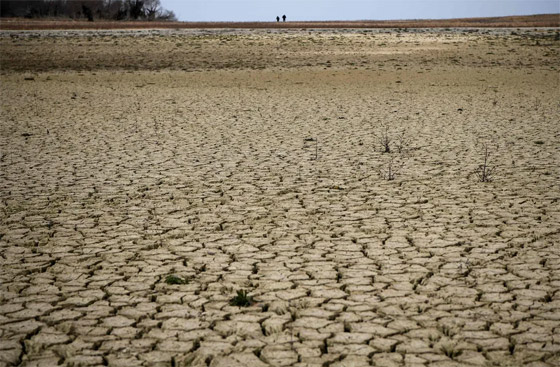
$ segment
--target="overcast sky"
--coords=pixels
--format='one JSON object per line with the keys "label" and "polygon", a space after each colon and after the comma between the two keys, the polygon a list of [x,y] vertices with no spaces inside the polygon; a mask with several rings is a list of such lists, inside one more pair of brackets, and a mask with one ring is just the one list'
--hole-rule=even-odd
{"label": "overcast sky", "polygon": [[371,19],[375,20],[398,19],[427,19],[518,15],[524,15],[550,13],[560,13],[560,0],[161,0],[162,6],[166,9],[174,11],[180,21],[271,21],[278,15],[286,14],[289,20],[360,20]]}

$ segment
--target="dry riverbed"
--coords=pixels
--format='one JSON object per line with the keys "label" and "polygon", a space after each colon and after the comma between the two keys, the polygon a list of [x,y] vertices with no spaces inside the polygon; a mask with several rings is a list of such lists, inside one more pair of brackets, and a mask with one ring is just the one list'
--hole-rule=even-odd
{"label": "dry riverbed", "polygon": [[[560,364],[560,102],[559,75],[560,45],[554,29],[506,30],[403,30],[53,31],[0,33],[1,91],[0,134],[0,365],[220,366],[556,366]],[[479,182],[486,149],[491,182]],[[233,305],[231,301],[241,289],[248,292],[246,306]],[[387,154],[380,143],[385,134],[390,140]]]}

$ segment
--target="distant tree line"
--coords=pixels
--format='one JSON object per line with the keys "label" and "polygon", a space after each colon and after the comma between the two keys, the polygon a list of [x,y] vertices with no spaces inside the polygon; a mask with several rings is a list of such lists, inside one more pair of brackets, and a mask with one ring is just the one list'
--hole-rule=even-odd
{"label": "distant tree line", "polygon": [[87,19],[92,22],[94,19],[117,20],[176,20],[176,16],[172,11],[163,9],[159,0],[0,0],[0,17],[22,17],[31,18],[54,17],[67,17],[75,19]]}

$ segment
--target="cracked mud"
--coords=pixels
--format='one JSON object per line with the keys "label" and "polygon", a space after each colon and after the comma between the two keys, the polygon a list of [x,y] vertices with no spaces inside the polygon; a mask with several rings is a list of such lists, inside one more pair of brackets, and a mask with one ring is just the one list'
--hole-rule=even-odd
{"label": "cracked mud", "polygon": [[[0,366],[300,366],[558,366],[560,362],[560,139],[559,44],[550,30],[500,30],[481,32],[313,31],[257,31],[1,32],[0,45],[2,104],[0,114]],[[486,147],[490,182],[479,181]],[[382,138],[387,137],[390,152],[384,153]]]}

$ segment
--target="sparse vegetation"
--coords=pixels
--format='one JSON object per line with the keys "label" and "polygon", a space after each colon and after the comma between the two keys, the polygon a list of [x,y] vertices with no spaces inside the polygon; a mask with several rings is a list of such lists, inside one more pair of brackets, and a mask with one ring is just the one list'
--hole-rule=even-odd
{"label": "sparse vegetation", "polygon": [[389,132],[389,128],[387,125],[383,125],[380,132],[376,134],[377,133],[374,133],[375,139],[375,143],[376,147],[380,152],[385,153],[391,153],[392,137],[391,137]]}
{"label": "sparse vegetation", "polygon": [[[408,154],[411,150],[411,139],[406,134],[404,130],[400,132],[392,132],[389,126],[384,124],[377,133],[373,132],[374,138],[374,150],[380,152],[384,155],[390,156],[389,158],[385,158],[385,162],[378,168],[378,174],[382,179],[390,181],[394,180],[397,174],[400,173],[405,164],[408,157]],[[397,154],[396,157],[393,153]]]}
{"label": "sparse vegetation", "polygon": [[187,284],[187,280],[183,278],[179,277],[175,275],[168,275],[165,279],[165,283],[171,285],[183,284]]}
{"label": "sparse vegetation", "polygon": [[[155,339],[163,341],[149,357],[177,366],[215,364],[245,361],[247,365],[262,363],[378,364],[423,362],[408,354],[445,365],[523,362],[527,352],[525,332],[532,327],[531,314],[549,315],[560,296],[552,275],[558,265],[549,247],[557,238],[554,145],[552,57],[542,56],[548,46],[533,48],[534,41],[509,37],[510,31],[450,30],[427,38],[424,29],[398,35],[394,30],[340,31],[151,31],[141,32],[11,32],[1,39],[5,135],[0,161],[4,190],[0,201],[2,272],[8,292],[3,317],[12,320],[6,327],[12,364],[54,356],[43,342],[47,331],[63,346],[90,334],[90,327],[66,328],[90,324],[83,308],[102,306],[99,324],[120,342],[114,351],[102,349],[103,340],[79,350],[66,363],[85,361],[100,348],[105,352],[94,363],[112,363],[128,346],[152,347]],[[473,149],[472,135],[500,143],[488,146],[487,168],[498,167],[495,184],[478,183],[474,171],[483,161],[482,148]],[[554,323],[538,323],[537,359],[546,354],[549,362]],[[499,104],[492,110],[491,84],[500,86]],[[361,117],[373,115],[388,125],[372,127]],[[532,102],[536,95],[543,100],[538,113],[522,101]],[[449,67],[448,55],[456,57],[465,68]],[[519,30],[521,35],[554,33],[548,30]],[[170,360],[159,349],[182,351]],[[431,57],[433,41],[438,41],[438,57]],[[332,59],[332,69],[324,70],[325,60]],[[65,288],[79,296],[64,298]],[[492,49],[496,55],[485,60],[486,50]],[[510,47],[520,53],[508,60]],[[502,175],[513,159],[519,163]],[[318,157],[318,136],[321,140],[321,161]],[[37,293],[39,303],[28,302]]]}
{"label": "sparse vegetation", "polygon": [[247,291],[245,290],[237,290],[237,295],[230,300],[230,305],[234,306],[243,307],[247,307],[253,304],[254,302],[253,297],[249,296]]}
{"label": "sparse vegetation", "polygon": [[391,131],[388,125],[382,125],[380,129],[377,133],[373,132],[374,138],[374,149],[382,153],[390,153],[395,152],[402,153],[406,153],[410,151],[411,140],[404,129],[399,132]]}
{"label": "sparse vegetation", "polygon": [[483,143],[482,145],[484,153],[484,159],[483,163],[479,165],[475,172],[480,182],[489,182],[493,181],[496,167],[490,165],[490,155],[489,144]]}
{"label": "sparse vegetation", "polygon": [[387,162],[378,169],[379,176],[385,180],[391,181],[394,180],[397,174],[400,173],[405,164],[404,159],[395,159],[394,157],[390,157]]}
{"label": "sparse vegetation", "polygon": [[401,132],[396,135],[395,145],[398,153],[408,153],[411,149],[411,138],[406,134],[405,130],[402,130]]}

